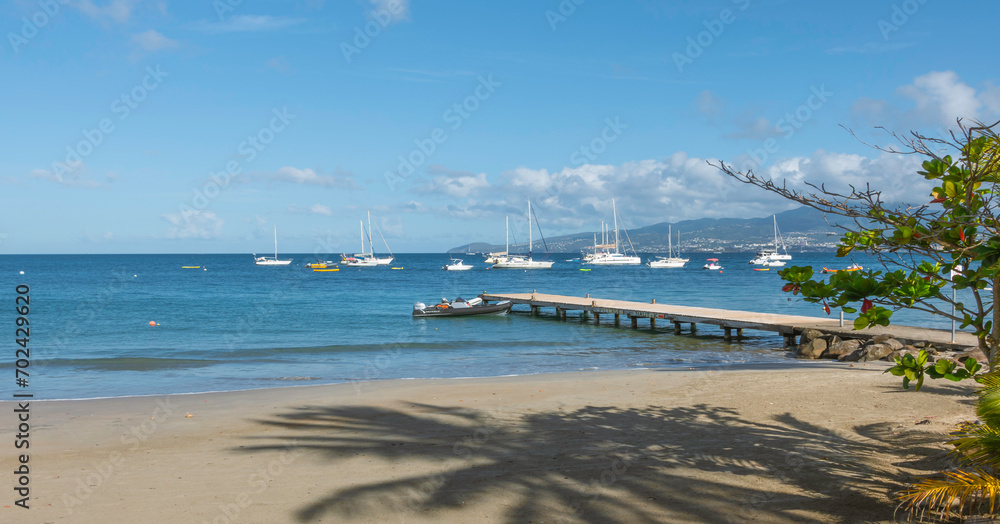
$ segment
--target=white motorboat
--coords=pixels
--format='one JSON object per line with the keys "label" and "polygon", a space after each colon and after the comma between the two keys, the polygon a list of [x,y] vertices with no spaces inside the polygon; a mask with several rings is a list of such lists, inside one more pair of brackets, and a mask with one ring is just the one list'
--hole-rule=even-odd
{"label": "white motorboat", "polygon": [[724,268],[718,264],[718,259],[714,258],[707,259],[708,263],[703,266],[703,269],[712,270],[721,270]]}
{"label": "white motorboat", "polygon": [[283,260],[278,259],[277,254],[276,224],[274,227],[274,237],[275,253],[274,257],[260,256],[259,257],[254,253],[255,264],[265,266],[280,266],[289,265],[292,261],[291,259]]}
{"label": "white motorboat", "polygon": [[451,258],[451,264],[448,264],[442,267],[442,269],[450,271],[459,271],[470,270],[475,266],[470,265],[466,265],[462,259]]}

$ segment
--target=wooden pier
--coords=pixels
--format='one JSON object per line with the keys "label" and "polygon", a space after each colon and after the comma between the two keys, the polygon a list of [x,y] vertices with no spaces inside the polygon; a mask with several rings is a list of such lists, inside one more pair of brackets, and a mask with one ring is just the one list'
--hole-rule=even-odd
{"label": "wooden pier", "polygon": [[654,298],[648,303],[585,297],[580,297],[534,293],[513,293],[497,294],[485,292],[479,296],[485,301],[492,302],[509,300],[515,304],[528,305],[533,316],[538,314],[539,308],[554,308],[556,316],[564,321],[567,317],[567,311],[580,311],[583,318],[594,317],[595,322],[600,323],[602,316],[613,316],[615,326],[620,326],[622,317],[627,318],[632,328],[637,330],[640,319],[648,319],[650,328],[657,328],[657,322],[672,323],[674,334],[681,334],[683,325],[687,324],[691,333],[697,332],[698,323],[719,326],[723,331],[723,339],[728,342],[743,335],[743,329],[749,329],[774,332],[783,337],[786,345],[795,345],[797,336],[807,329],[813,329],[847,338],[867,339],[880,334],[888,334],[906,344],[927,341],[940,348],[963,349],[979,344],[973,334],[959,331],[953,343],[950,330],[895,325],[858,330],[853,329],[852,321],[841,322],[839,318],[827,318],[753,312],[663,304],[658,304]]}

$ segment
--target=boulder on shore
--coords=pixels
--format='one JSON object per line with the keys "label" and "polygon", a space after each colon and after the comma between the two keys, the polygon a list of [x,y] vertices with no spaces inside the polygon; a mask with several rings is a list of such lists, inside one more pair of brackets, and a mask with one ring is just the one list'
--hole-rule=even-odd
{"label": "boulder on shore", "polygon": [[886,345],[894,351],[900,350],[905,347],[903,343],[898,340],[894,338],[890,338],[881,343]]}
{"label": "boulder on shore", "polygon": [[844,355],[848,355],[859,349],[861,346],[861,341],[857,339],[848,339],[846,340],[839,340],[828,345],[827,350],[822,354],[822,358],[838,359]]}
{"label": "boulder on shore", "polygon": [[880,343],[873,343],[865,346],[861,355],[860,361],[872,361],[879,360],[889,355],[893,350],[888,345]]}
{"label": "boulder on shore", "polygon": [[815,338],[808,342],[799,345],[797,355],[804,358],[816,359],[820,358],[828,346],[827,341],[822,338]]}
{"label": "boulder on shore", "polygon": [[880,334],[873,337],[870,342],[873,344],[880,344],[884,343],[888,340],[893,339],[893,336],[888,334]]}
{"label": "boulder on shore", "polygon": [[980,348],[976,347],[962,352],[955,355],[955,360],[962,363],[968,358],[972,358],[985,365],[988,364],[988,359],[985,354]]}
{"label": "boulder on shore", "polygon": [[805,329],[801,334],[799,342],[800,346],[808,343],[815,339],[823,337],[824,333],[818,330],[814,329]]}

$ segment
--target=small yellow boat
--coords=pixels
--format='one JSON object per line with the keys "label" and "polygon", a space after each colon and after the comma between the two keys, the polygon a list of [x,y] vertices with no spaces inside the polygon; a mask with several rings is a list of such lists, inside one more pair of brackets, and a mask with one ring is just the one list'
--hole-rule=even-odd
{"label": "small yellow boat", "polygon": [[339,271],[339,268],[313,268],[312,271],[315,272],[334,272]]}
{"label": "small yellow boat", "polygon": [[187,269],[197,269],[202,267],[200,266],[182,266],[182,268]]}

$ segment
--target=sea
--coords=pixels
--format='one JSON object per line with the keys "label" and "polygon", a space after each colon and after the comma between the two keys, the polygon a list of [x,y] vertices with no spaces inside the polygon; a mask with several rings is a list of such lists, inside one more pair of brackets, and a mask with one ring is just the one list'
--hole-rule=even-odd
{"label": "sea", "polygon": [[[638,330],[614,326],[606,316],[599,325],[575,316],[561,322],[550,309],[533,318],[519,305],[510,314],[453,318],[412,318],[413,305],[489,293],[537,292],[658,303],[825,317],[822,307],[784,292],[777,271],[752,271],[752,253],[692,254],[685,269],[652,269],[645,266],[608,267],[580,265],[578,252],[547,255],[556,262],[550,270],[490,270],[480,256],[463,256],[475,269],[457,272],[441,270],[452,256],[444,254],[398,254],[392,265],[369,268],[342,268],[336,272],[315,272],[303,267],[315,257],[304,254],[281,255],[294,260],[290,266],[256,266],[250,254],[58,255],[0,255],[0,301],[7,304],[0,314],[5,351],[0,359],[1,390],[11,394],[30,391],[34,399],[76,399],[205,392],[396,379],[479,377],[580,371],[658,368],[703,368],[762,364],[795,365],[795,359],[783,349],[781,336],[747,329],[742,340],[725,343],[720,328],[701,324],[696,334],[675,335],[669,322],[651,329],[642,321]],[[851,263],[830,253],[795,253],[789,265],[842,268]],[[950,320],[903,310],[892,317],[895,323],[951,329]],[[722,271],[702,270],[706,258],[719,258]],[[27,326],[17,325],[25,298],[28,302]],[[27,344],[30,358],[18,360],[19,340]],[[861,254],[854,260],[867,266],[873,262]]]}

